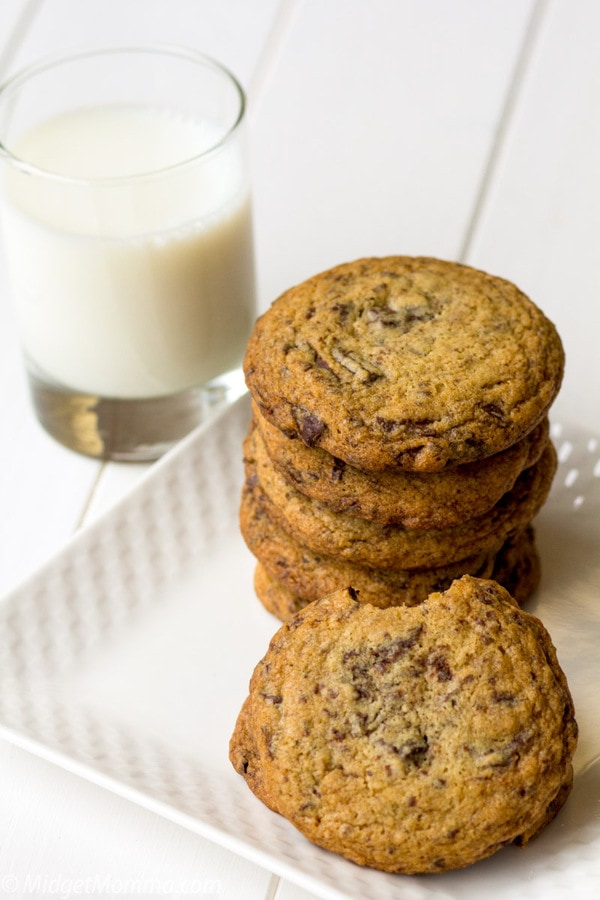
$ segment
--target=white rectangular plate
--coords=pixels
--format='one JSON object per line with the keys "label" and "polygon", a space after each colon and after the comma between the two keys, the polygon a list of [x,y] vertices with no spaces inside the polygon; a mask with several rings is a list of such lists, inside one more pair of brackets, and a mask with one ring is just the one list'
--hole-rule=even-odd
{"label": "white rectangular plate", "polygon": [[596,897],[600,878],[600,727],[596,696],[600,681],[600,447],[597,439],[580,428],[552,428],[561,461],[551,496],[536,525],[543,566],[543,583],[528,608],[542,618],[553,638],[573,692],[581,732],[573,794],[555,822],[525,850],[509,848],[468,869],[440,876],[393,876],[355,866],[310,844],[287,822],[267,809],[254,797],[228,762],[228,742],[252,672],[279,624],[262,609],[251,587],[254,561],[244,545],[238,529],[238,506],[243,475],[241,445],[251,414],[246,397],[155,465],[128,497],[92,526],[82,532],[53,560],[0,604],[0,732],[8,739],[87,778],[137,802],[291,880],[323,898],[468,898],[517,896],[523,898]]}

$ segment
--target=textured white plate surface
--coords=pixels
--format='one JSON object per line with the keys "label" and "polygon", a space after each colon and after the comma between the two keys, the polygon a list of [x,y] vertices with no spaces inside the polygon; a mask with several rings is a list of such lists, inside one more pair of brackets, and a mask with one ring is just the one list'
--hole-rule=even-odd
{"label": "textured white plate surface", "polygon": [[600,722],[598,694],[600,683],[600,440],[580,428],[552,426],[561,464],[549,500],[536,523],[544,581],[527,608],[542,618],[553,638],[573,692],[581,732],[574,789],[566,807],[541,837],[524,850],[508,848],[470,869],[439,876],[392,876],[358,867],[311,845],[290,825],[255,799],[228,762],[228,741],[252,671],[278,625],[257,602],[252,589],[253,560],[239,535],[237,517],[242,474],[241,443],[251,415],[245,398],[162,460],[123,502],[75,539],[49,564],[0,604],[0,733],[8,739],[145,806],[286,877],[323,898],[420,900],[424,898],[597,898],[600,885]]}

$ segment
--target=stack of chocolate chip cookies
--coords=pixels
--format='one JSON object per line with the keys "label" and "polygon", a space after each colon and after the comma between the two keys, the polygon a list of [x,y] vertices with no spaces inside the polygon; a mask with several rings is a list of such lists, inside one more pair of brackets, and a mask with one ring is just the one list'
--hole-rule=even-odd
{"label": "stack of chocolate chip cookies", "polygon": [[462,265],[429,258],[389,257],[360,259],[320,274],[284,293],[257,322],[248,345],[244,367],[255,415],[244,446],[246,477],[240,516],[242,533],[257,561],[255,587],[261,602],[283,621],[311,602],[350,585],[362,601],[378,606],[414,606],[463,575],[495,579],[522,603],[539,583],[539,565],[531,522],[547,498],[556,467],[556,455],[548,436],[548,411],[561,385],[564,363],[563,347],[554,326],[536,306],[510,282]]}

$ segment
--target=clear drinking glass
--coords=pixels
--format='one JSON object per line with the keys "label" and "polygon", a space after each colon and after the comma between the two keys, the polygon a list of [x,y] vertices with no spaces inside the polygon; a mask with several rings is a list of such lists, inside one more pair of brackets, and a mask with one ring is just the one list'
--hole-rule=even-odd
{"label": "clear drinking glass", "polygon": [[243,391],[241,360],[255,316],[255,281],[249,176],[244,130],[245,96],[238,82],[223,66],[201,54],[178,47],[142,46],[88,50],[41,62],[12,77],[0,89],[0,157],[4,254],[36,413],[45,430],[71,449],[100,458],[143,460],[156,458],[206,417],[211,409]]}

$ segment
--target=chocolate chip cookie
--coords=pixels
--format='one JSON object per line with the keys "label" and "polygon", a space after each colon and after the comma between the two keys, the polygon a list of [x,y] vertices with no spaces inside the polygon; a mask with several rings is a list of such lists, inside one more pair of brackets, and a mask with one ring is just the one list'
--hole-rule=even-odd
{"label": "chocolate chip cookie", "polygon": [[[541,573],[539,554],[536,547],[533,528],[529,526],[506,542],[493,560],[487,559],[483,566],[474,565],[472,569],[467,564],[460,573],[455,566],[455,577],[459,574],[476,574],[479,567],[479,575],[483,574],[506,588],[519,605],[524,604],[538,587]],[[265,609],[281,621],[287,621],[311,601],[293,592],[283,583],[270,576],[263,564],[259,563],[255,567],[254,584],[255,592]],[[449,585],[455,578],[442,570],[433,570],[422,572],[413,570],[411,583],[411,573],[407,574],[406,604],[393,603],[393,605],[414,605],[415,598],[425,599],[434,590],[440,590]],[[382,595],[383,584],[372,583],[370,587],[379,600]],[[372,594],[358,590],[358,596],[361,601]],[[366,576],[358,571],[355,583],[360,584]],[[389,594],[390,598],[397,600],[396,594]],[[312,599],[317,599],[314,591]]]}
{"label": "chocolate chip cookie", "polygon": [[525,437],[544,418],[560,387],[564,365],[563,346],[555,328],[539,308],[512,283],[465,265],[428,258],[395,256],[362,259],[332,268],[288,290],[258,319],[247,346],[244,367],[248,389],[264,416],[286,434],[300,438],[310,447],[320,447],[348,464],[368,471],[396,467],[420,471],[438,471],[498,453]]}
{"label": "chocolate chip cookie", "polygon": [[428,529],[448,528],[486,512],[510,489],[521,472],[538,461],[548,439],[549,427],[547,417],[523,439],[500,453],[482,460],[450,468],[440,473],[407,472],[397,469],[374,473],[359,470],[317,447],[309,448],[299,439],[291,439],[265,419],[254,404],[254,418],[271,461],[281,474],[301,492],[338,512],[386,524],[399,524],[409,528]]}
{"label": "chocolate chip cookie", "polygon": [[550,638],[539,619],[523,611],[497,583],[465,576],[443,593],[433,594],[419,606],[381,609],[358,601],[350,588],[309,606],[280,628],[252,675],[249,691],[230,742],[230,761],[259,799],[286,818],[309,840],[360,865],[401,873],[438,873],[474,864],[510,843],[525,844],[555,815],[570,789],[577,730],[571,696]]}
{"label": "chocolate chip cookie", "polygon": [[347,585],[352,585],[358,590],[362,601],[376,605],[383,602],[395,605],[413,605],[421,602],[430,592],[447,588],[453,580],[464,574],[490,577],[499,547],[495,547],[493,552],[476,554],[456,563],[440,567],[408,570],[372,568],[355,564],[321,554],[301,545],[270,519],[258,484],[249,479],[244,487],[240,509],[240,522],[241,532],[249,549],[270,576],[293,594],[302,597],[305,602],[319,599]]}
{"label": "chocolate chip cookie", "polygon": [[300,543],[316,552],[354,563],[373,567],[398,569],[427,568],[449,565],[474,554],[492,552],[502,545],[510,533],[523,528],[537,513],[545,501],[556,469],[556,453],[551,443],[547,442],[540,460],[533,466],[522,472],[511,489],[487,512],[451,528],[430,530],[412,529],[397,525],[386,525],[332,511],[329,507],[297,491],[272,465],[257,429],[252,428],[244,443],[244,454],[247,477],[258,479],[270,517]]}

